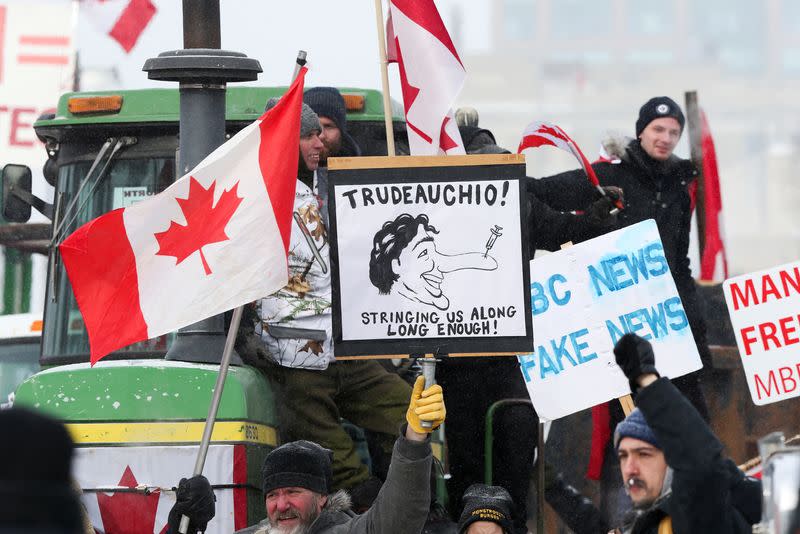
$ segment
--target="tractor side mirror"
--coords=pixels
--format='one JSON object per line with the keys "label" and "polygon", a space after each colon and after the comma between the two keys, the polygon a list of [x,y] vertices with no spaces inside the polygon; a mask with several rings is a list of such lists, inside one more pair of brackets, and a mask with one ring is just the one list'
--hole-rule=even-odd
{"label": "tractor side mirror", "polygon": [[31,197],[32,179],[31,169],[27,166],[15,164],[8,164],[3,167],[2,174],[2,215],[4,220],[8,222],[26,222],[30,219],[31,213],[31,204],[25,198]]}

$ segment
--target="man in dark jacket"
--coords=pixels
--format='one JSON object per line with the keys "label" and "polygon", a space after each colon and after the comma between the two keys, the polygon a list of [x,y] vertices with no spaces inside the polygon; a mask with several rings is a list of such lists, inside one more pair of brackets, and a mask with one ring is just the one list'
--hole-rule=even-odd
{"label": "man in dark jacket", "polygon": [[[636,139],[607,145],[612,162],[599,162],[592,165],[602,186],[617,186],[624,191],[626,206],[617,217],[617,227],[622,228],[651,218],[656,221],[669,265],[690,324],[699,353],[705,367],[709,367],[711,358],[706,339],[706,328],[689,264],[688,252],[691,221],[690,197],[687,189],[698,173],[690,161],[678,158],[673,153],[683,131],[685,119],[680,107],[669,97],[656,97],[649,100],[641,107],[636,124]],[[562,211],[583,210],[596,198],[597,192],[587,181],[581,169],[534,181],[533,187],[536,195],[551,207]],[[699,385],[698,372],[677,379],[674,384],[685,394],[707,421],[708,413],[704,397]]]}
{"label": "man in dark jacket", "polygon": [[614,437],[626,490],[634,503],[634,508],[628,517],[623,533],[658,533],[659,525],[669,523],[674,533],[714,532],[719,534],[751,532],[753,522],[759,520],[751,510],[758,507],[760,496],[757,481],[748,482],[740,471],[731,468],[731,462],[723,456],[723,446],[699,414],[666,377],[659,377],[652,348],[649,342],[634,334],[627,334],[619,340],[614,350],[617,362],[629,380],[638,408],[617,426]]}
{"label": "man in dark jacket", "polygon": [[[451,514],[457,518],[462,496],[470,485],[484,480],[484,440],[483,431],[487,411],[495,402],[506,399],[515,399],[521,401],[509,403],[496,411],[493,427],[494,463],[493,481],[507,489],[518,508],[514,518],[514,532],[525,533],[527,513],[526,506],[532,466],[537,440],[538,418],[531,406],[529,394],[516,357],[492,356],[483,358],[460,358],[456,361],[445,359],[437,365],[437,379],[448,393],[447,402],[453,409],[456,416],[451,418],[445,428],[446,438],[449,445],[449,465],[451,477],[447,483]],[[574,215],[553,210],[536,196],[535,179],[526,179],[529,244],[531,255],[536,250],[557,250],[567,241],[580,242],[605,233],[614,224],[612,197],[598,197],[596,189],[584,215]],[[486,144],[475,148],[482,153],[498,153],[505,150],[493,144]]]}
{"label": "man in dark jacket", "polygon": [[[362,516],[352,512],[349,494],[344,489],[333,493],[332,452],[310,441],[296,441],[285,444],[269,453],[265,459],[262,472],[267,518],[258,524],[239,531],[238,534],[286,534],[300,532],[311,534],[377,533],[418,534],[425,524],[430,503],[430,487],[429,478],[432,456],[429,434],[443,423],[446,413],[441,386],[435,385],[424,389],[424,378],[418,377],[414,386],[406,415],[407,425],[395,444],[387,479],[373,505]],[[176,533],[182,512],[190,518],[190,534],[203,529],[214,514],[212,487],[201,475],[180,482],[176,504],[170,512],[170,534]],[[421,425],[424,421],[432,423],[428,429]]]}

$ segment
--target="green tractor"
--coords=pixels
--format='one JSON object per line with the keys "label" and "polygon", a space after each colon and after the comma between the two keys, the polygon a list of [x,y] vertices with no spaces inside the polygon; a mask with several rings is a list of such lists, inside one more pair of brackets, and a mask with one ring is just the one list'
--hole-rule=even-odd
{"label": "green tractor", "polygon": [[[49,250],[48,282],[40,360],[43,370],[23,381],[16,390],[15,403],[39,409],[65,422],[78,447],[74,472],[83,492],[88,514],[99,532],[161,532],[174,499],[172,488],[180,478],[191,475],[219,368],[220,352],[201,352],[179,360],[164,357],[176,337],[174,333],[134,344],[117,351],[93,368],[89,365],[89,345],[85,327],[56,247]],[[55,114],[41,117],[34,126],[48,153],[44,176],[55,188],[54,207],[30,196],[30,169],[9,165],[3,170],[4,215],[9,221],[24,222],[30,215],[30,205],[50,214],[57,243],[83,224],[108,211],[133,204],[165,189],[181,174],[177,170],[179,139],[179,89],[145,89],[124,91],[67,94],[61,97]],[[204,472],[215,487],[217,514],[207,532],[228,533],[256,522],[266,515],[259,481],[263,457],[278,444],[277,391],[265,372],[235,361],[227,376]],[[386,136],[381,94],[375,90],[341,89],[347,105],[349,130],[367,156],[386,154]],[[239,87],[226,89],[226,138],[262,115],[267,99],[283,94],[286,88]],[[395,110],[393,119],[399,152],[407,151],[402,109]],[[440,438],[434,450],[441,459],[442,449]]]}

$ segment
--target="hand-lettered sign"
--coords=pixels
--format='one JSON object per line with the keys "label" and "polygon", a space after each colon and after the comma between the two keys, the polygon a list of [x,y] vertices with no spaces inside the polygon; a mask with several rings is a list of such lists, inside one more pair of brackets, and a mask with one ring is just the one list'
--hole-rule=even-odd
{"label": "hand-lettered sign", "polygon": [[656,367],[661,375],[673,378],[701,368],[701,362],[690,327],[667,262],[656,224],[653,220],[648,220],[557,252],[536,258],[531,263],[531,301],[535,335],[534,352],[520,357],[520,366],[537,413],[544,419],[552,420],[630,393],[628,382],[615,362],[613,347],[620,337],[631,331],[652,342],[656,358]]}
{"label": "hand-lettered sign", "polygon": [[532,346],[527,261],[528,256],[525,196],[520,179],[524,177],[524,160],[516,155],[494,156],[406,157],[398,158],[352,158],[346,166],[333,164],[329,168],[329,188],[333,298],[333,336],[336,356],[373,355],[529,352]]}
{"label": "hand-lettered sign", "polygon": [[728,279],[723,286],[730,317],[753,402],[758,406],[800,396],[800,316],[798,312],[800,305],[800,261],[761,271]]}

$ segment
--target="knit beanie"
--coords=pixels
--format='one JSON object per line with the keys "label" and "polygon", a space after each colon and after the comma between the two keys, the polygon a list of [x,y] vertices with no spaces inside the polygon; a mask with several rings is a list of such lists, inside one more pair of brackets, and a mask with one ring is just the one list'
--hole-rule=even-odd
{"label": "knit beanie", "polygon": [[270,452],[265,459],[262,472],[263,476],[263,490],[265,494],[277,488],[292,487],[301,487],[326,496],[331,491],[332,481],[332,451],[310,441],[301,440],[285,444]]}
{"label": "knit beanie", "polygon": [[683,113],[677,103],[670,98],[665,96],[650,98],[640,109],[638,118],[636,122],[636,137],[638,138],[647,125],[654,120],[659,118],[670,117],[677,120],[682,132],[685,124],[685,118]]}
{"label": "knit beanie", "polygon": [[641,411],[636,407],[627,417],[616,426],[614,437],[614,446],[617,450],[622,438],[629,437],[643,441],[648,443],[659,449],[661,448],[654,433],[650,427]]}
{"label": "knit beanie", "polygon": [[343,133],[347,131],[347,127],[346,108],[344,99],[339,91],[333,87],[316,87],[308,89],[304,94],[303,101],[319,116],[326,117],[332,120]]}
{"label": "knit beanie", "polygon": [[[303,103],[301,108],[300,131],[300,137],[306,137],[315,131],[320,132],[322,131],[318,116],[307,104]],[[274,107],[280,99],[279,97],[272,97],[267,102],[265,109],[267,111]]]}
{"label": "knit beanie", "polygon": [[480,521],[492,522],[500,525],[504,532],[510,534],[513,530],[512,513],[514,506],[513,500],[507,490],[499,486],[489,486],[482,484],[473,484],[467,488],[462,498],[464,505],[463,510],[458,522],[458,534],[463,534],[471,524]]}

